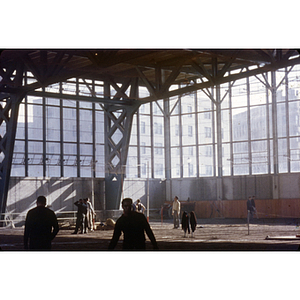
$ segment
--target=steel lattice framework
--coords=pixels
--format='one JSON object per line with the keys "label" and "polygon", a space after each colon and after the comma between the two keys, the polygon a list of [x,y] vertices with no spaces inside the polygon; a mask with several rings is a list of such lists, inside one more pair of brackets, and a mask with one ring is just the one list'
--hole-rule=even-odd
{"label": "steel lattice framework", "polygon": [[[113,209],[118,208],[121,195],[124,173],[123,167],[126,163],[133,116],[140,106],[145,103],[188,93],[205,88],[214,87],[218,88],[220,84],[295,65],[300,63],[299,53],[294,49],[123,49],[31,49],[27,50],[7,49],[0,52],[0,154],[1,158],[0,167],[0,197],[1,213],[5,213],[16,130],[19,105],[26,95],[100,103],[105,113],[105,153],[106,169],[105,173],[106,209]],[[56,93],[44,91],[46,86],[63,81],[71,78],[80,78],[84,80],[99,80],[104,82],[104,93],[100,96],[91,91],[92,96],[72,95],[66,93],[62,90]],[[29,84],[24,84],[24,77],[29,71],[35,79]],[[147,89],[148,95],[142,97],[138,94],[140,86]],[[122,135],[122,139],[115,141],[114,136],[117,131]],[[219,121],[217,131],[220,139],[221,126]],[[116,91],[115,95],[110,95],[111,87]],[[217,113],[220,121],[220,111],[216,104]],[[113,176],[118,176],[120,180],[112,181]]]}

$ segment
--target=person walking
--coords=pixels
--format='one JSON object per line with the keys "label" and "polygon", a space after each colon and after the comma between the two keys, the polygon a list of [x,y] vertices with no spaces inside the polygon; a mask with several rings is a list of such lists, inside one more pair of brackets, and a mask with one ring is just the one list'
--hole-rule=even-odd
{"label": "person walking", "polygon": [[51,246],[52,241],[55,237],[59,231],[59,228],[56,216],[53,211],[46,207],[46,198],[43,196],[38,196],[36,203],[36,207],[28,211],[25,222],[25,227],[23,240],[24,242],[24,249],[28,250],[28,240],[29,242],[29,250],[51,250]]}
{"label": "person walking", "polygon": [[116,246],[119,239],[123,231],[124,238],[123,241],[123,250],[146,250],[145,239],[145,231],[153,246],[153,249],[158,249],[158,246],[155,237],[149,224],[145,216],[142,214],[132,210],[132,198],[126,198],[122,200],[123,215],[116,221],[113,236],[108,247],[109,250],[113,250]]}

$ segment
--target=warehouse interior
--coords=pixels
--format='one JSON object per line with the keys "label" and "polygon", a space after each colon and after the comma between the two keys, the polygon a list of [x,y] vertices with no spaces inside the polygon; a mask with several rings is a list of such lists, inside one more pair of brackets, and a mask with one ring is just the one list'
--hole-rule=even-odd
{"label": "warehouse interior", "polygon": [[[2,120],[0,150],[7,159],[1,166],[1,174],[9,174],[1,184],[1,205],[2,221],[17,217],[15,224],[21,225],[26,212],[35,205],[37,194],[45,194],[53,210],[62,218],[60,211],[74,211],[73,202],[88,192],[100,219],[119,214],[119,200],[105,201],[106,184],[116,195],[138,197],[147,205],[147,188],[149,182],[150,223],[164,252],[130,253],[95,251],[109,241],[112,231],[95,231],[95,235],[72,236],[62,229],[54,241],[55,253],[30,253],[22,251],[1,251],[3,276],[4,297],[21,297],[32,288],[35,294],[53,298],[53,293],[74,298],[99,295],[111,298],[123,297],[129,292],[132,299],[160,297],[185,298],[191,293],[215,299],[226,296],[232,299],[249,298],[255,293],[260,297],[279,299],[296,296],[298,260],[295,253],[281,251],[297,249],[298,241],[264,240],[267,234],[291,235],[297,232],[298,179],[296,122],[297,98],[283,91],[288,86],[292,88],[298,78],[297,11],[291,1],[279,6],[268,2],[256,2],[239,9],[235,2],[192,2],[173,5],[161,2],[144,3],[118,2],[72,4],[72,11],[68,2],[53,3],[46,8],[29,2],[5,3],[5,9],[10,7],[2,17],[2,41],[8,41],[6,57],[1,55],[1,92]],[[155,59],[148,65],[133,64],[144,103],[133,113],[127,161],[121,164],[123,149],[116,146],[113,131],[124,132],[125,121],[130,120],[129,106],[133,108],[135,101],[122,101],[131,97],[123,81],[113,73],[113,62],[121,53],[114,55],[110,50],[175,50],[201,51],[194,64],[180,61],[176,69],[175,65],[154,64]],[[183,239],[181,230],[171,231],[172,220],[165,213],[162,226],[157,211],[165,201],[171,201],[175,194],[183,201],[195,202],[199,224],[195,239]],[[81,155],[94,146],[93,140],[83,141],[78,126],[92,132],[90,123],[80,124],[81,110],[95,116],[96,127],[99,114],[103,124],[94,131],[107,136],[100,137],[99,149],[111,144],[96,159],[97,151]],[[93,53],[109,50],[99,61],[90,58],[90,68],[83,63],[74,73],[62,64],[68,60],[68,53],[58,55],[57,50],[74,50],[88,50]],[[21,249],[23,228],[6,226],[0,229],[2,249]],[[245,215],[246,197],[254,194],[262,216],[252,224],[248,235]],[[76,287],[79,261],[86,275],[86,288]],[[105,118],[108,124],[104,131],[104,110],[124,103],[123,118],[109,109]],[[193,81],[174,79],[175,86],[171,86],[169,74],[177,72]],[[160,135],[162,122],[170,122],[171,133],[163,132],[163,147]],[[104,77],[111,94],[106,99],[96,81],[104,85]],[[277,138],[273,142],[273,109],[277,111]],[[19,67],[29,72],[12,83]],[[218,63],[218,76],[212,71],[213,59]],[[67,116],[69,125],[60,123],[60,116]],[[195,139],[189,144],[179,136]],[[94,251],[84,252],[84,246],[90,246]],[[47,122],[48,114],[58,122]],[[62,126],[69,126],[67,133],[61,132]],[[17,123],[16,136],[10,136]],[[122,146],[128,142],[122,133]],[[37,112],[36,119],[30,119],[33,111]],[[146,132],[152,123],[153,134]],[[273,102],[276,88],[277,108]],[[249,50],[248,57],[242,57],[245,50]],[[111,166],[106,166],[107,159],[113,161]],[[258,98],[251,100],[253,90]],[[92,70],[92,65],[96,67],[97,76]],[[218,98],[221,103],[217,116]],[[238,126],[236,132],[229,126]],[[175,244],[178,250],[170,252]],[[18,118],[14,109],[18,105]],[[63,167],[59,159],[65,159]],[[130,292],[128,280],[133,287]],[[63,244],[66,251],[60,251]]]}
{"label": "warehouse interior", "polygon": [[260,218],[298,218],[299,204],[300,155],[299,151],[300,129],[299,113],[300,109],[299,52],[295,49],[6,49],[1,51],[0,61],[1,129],[1,184],[0,188],[2,225],[9,219],[21,224],[29,208],[33,206],[38,195],[43,194],[47,196],[49,206],[62,218],[67,217],[76,210],[73,203],[80,198],[89,197],[99,215],[99,221],[119,215],[121,198],[131,197],[134,201],[139,198],[148,208],[147,213],[159,218],[159,211],[177,196],[182,203],[191,202],[198,218],[247,218],[245,204],[248,197],[255,195]]}

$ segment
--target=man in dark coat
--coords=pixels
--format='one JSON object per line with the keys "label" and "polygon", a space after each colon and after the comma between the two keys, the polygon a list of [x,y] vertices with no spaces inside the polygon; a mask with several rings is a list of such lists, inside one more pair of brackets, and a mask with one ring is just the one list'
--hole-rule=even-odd
{"label": "man in dark coat", "polygon": [[182,228],[184,232],[184,237],[186,237],[186,234],[187,230],[189,235],[190,233],[189,218],[189,217],[186,211],[184,211],[182,216],[182,220],[181,222]]}
{"label": "man in dark coat", "polygon": [[86,233],[86,222],[87,208],[87,204],[84,203],[83,199],[80,199],[74,203],[78,208],[77,215],[75,231],[72,233],[76,235],[80,227],[80,233]]}
{"label": "man in dark coat", "polygon": [[28,211],[25,222],[24,239],[24,249],[28,249],[28,238],[29,240],[29,250],[51,250],[51,242],[57,234],[59,230],[59,228],[56,216],[53,211],[46,207],[46,198],[43,196],[39,196],[36,202],[37,206],[34,208]]}
{"label": "man in dark coat", "polygon": [[114,233],[109,245],[108,249],[113,250],[116,246],[122,232],[123,232],[124,236],[123,245],[123,250],[145,250],[145,230],[150,240],[154,249],[158,249],[155,237],[145,216],[142,214],[132,210],[132,198],[125,198],[122,202],[123,213],[121,217],[117,221],[115,225]]}

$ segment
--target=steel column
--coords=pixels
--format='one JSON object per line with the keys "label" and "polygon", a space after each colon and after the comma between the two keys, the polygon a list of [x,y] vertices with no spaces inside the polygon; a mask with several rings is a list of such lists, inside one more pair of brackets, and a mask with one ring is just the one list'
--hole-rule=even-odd
{"label": "steel column", "polygon": [[[106,164],[105,169],[105,196],[106,210],[110,210],[119,209],[126,169],[126,164],[128,153],[131,132],[134,113],[135,114],[140,106],[137,102],[133,102],[131,106],[127,105],[122,106],[108,105],[104,106],[105,137],[105,160]],[[137,97],[138,85],[134,80],[131,85],[130,97]],[[110,94],[110,84],[106,81],[104,84],[104,94],[109,97]]]}
{"label": "steel column", "polygon": [[[9,92],[0,92],[1,97],[0,106],[0,179],[0,213],[4,214],[6,210],[7,199],[11,169],[13,154],[19,108],[20,103],[25,96],[25,92],[21,91],[20,88],[22,84],[23,76],[23,64],[17,60],[15,63],[8,66],[0,66],[0,88],[3,90],[9,90]],[[5,215],[1,215],[2,220]]]}

